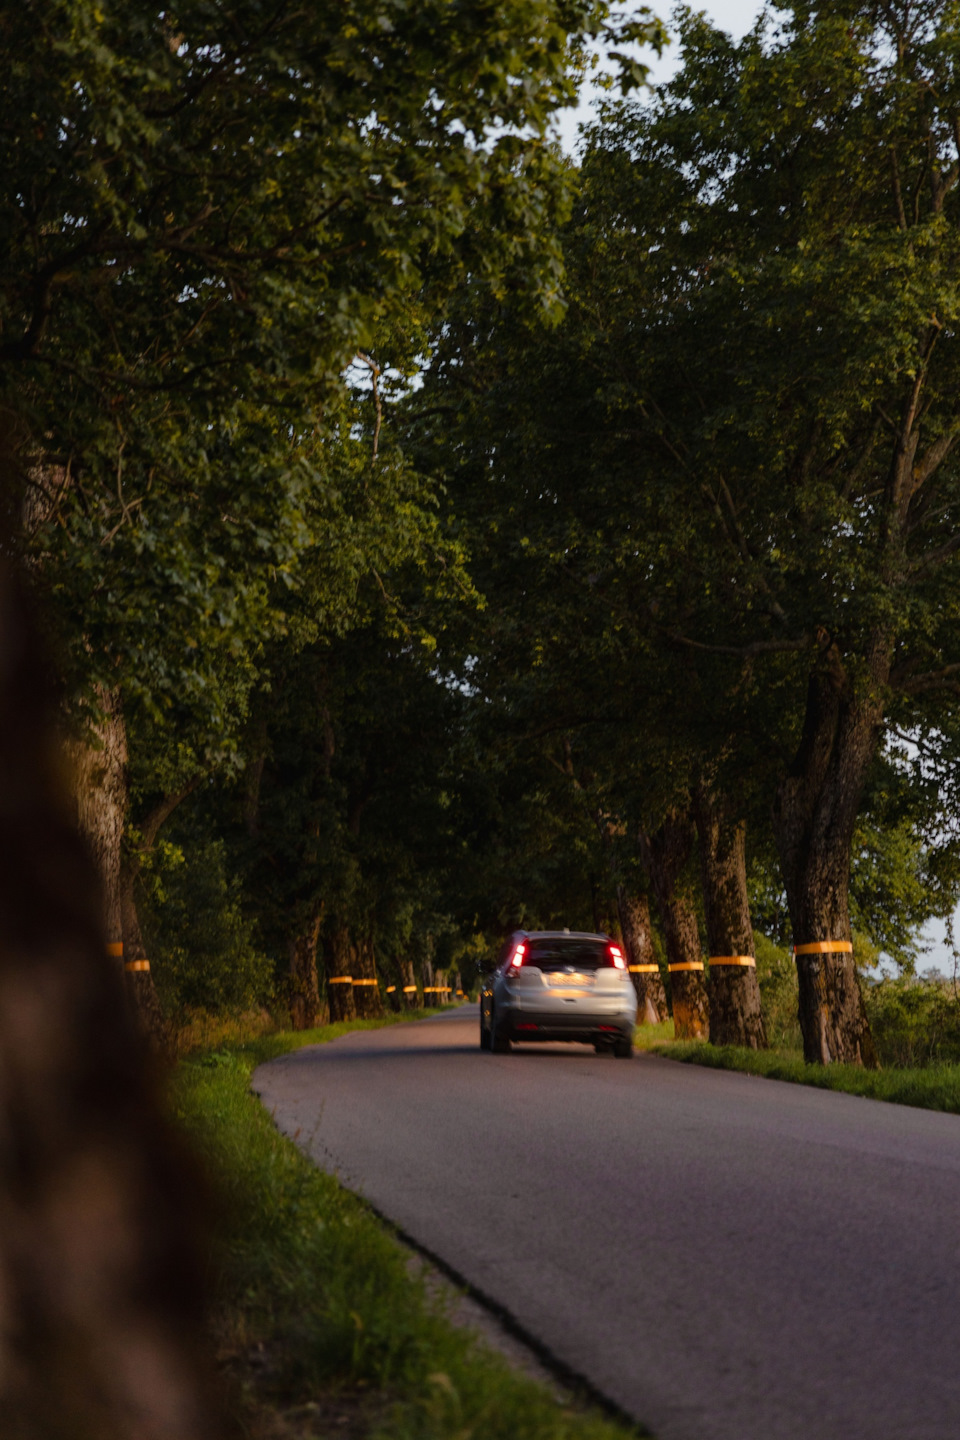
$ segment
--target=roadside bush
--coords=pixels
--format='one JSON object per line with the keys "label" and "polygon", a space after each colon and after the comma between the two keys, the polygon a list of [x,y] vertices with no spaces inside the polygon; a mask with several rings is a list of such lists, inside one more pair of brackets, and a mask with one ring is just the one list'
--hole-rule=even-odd
{"label": "roadside bush", "polygon": [[224,844],[214,840],[188,852],[186,860],[165,872],[161,884],[156,884],[143,917],[158,991],[167,1014],[179,1017],[192,1010],[239,1012],[257,1009],[273,998],[273,965],[258,948],[253,924],[243,913],[239,882],[228,874]]}
{"label": "roadside bush", "polygon": [[881,1064],[901,1068],[927,1066],[945,1062],[960,1062],[960,1002],[953,984],[937,976],[915,977],[903,976],[887,978],[864,986],[864,999],[874,1041]]}
{"label": "roadside bush", "polygon": [[795,960],[790,950],[776,944],[761,932],[755,931],[754,938],[758,980],[761,996],[761,1002],[768,1042],[773,1049],[803,1049],[798,1019],[798,985]]}

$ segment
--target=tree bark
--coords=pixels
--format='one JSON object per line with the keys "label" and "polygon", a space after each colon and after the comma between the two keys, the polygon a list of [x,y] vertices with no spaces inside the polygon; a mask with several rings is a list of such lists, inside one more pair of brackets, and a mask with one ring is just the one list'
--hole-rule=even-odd
{"label": "tree bark", "polygon": [[372,939],[365,937],[354,945],[352,966],[354,999],[357,1016],[361,1018],[375,1018],[381,1016],[384,1011],[376,969],[375,954]]}
{"label": "tree bark", "polygon": [[618,910],[624,947],[638,1001],[638,1022],[643,1023],[662,1023],[668,1016],[667,998],[654,947],[649,902],[643,893],[628,893],[624,885],[620,884],[617,891]]}
{"label": "tree bark", "polygon": [[664,931],[670,979],[675,1035],[681,1039],[707,1039],[709,1028],[709,1006],[704,977],[696,912],[688,889],[681,879],[693,847],[693,824],[688,814],[676,810],[668,814],[654,836],[640,835],[644,862],[651,879]]}
{"label": "tree bark", "polygon": [[142,936],[136,904],[136,885],[141,863],[124,856],[121,864],[120,885],[120,899],[125,979],[128,996],[150,1042],[161,1050],[166,1050],[170,1042],[169,1029],[163,1015]]}
{"label": "tree bark", "polygon": [[265,717],[261,716],[250,731],[247,747],[248,751],[247,763],[244,776],[243,804],[242,809],[244,825],[248,837],[255,839],[259,832],[259,817],[260,795],[267,754],[267,726]]}
{"label": "tree bark", "polygon": [[160,1051],[166,1049],[170,1039],[169,1030],[162,1012],[140,926],[136,900],[136,889],[144,862],[152,852],[161,829],[181,802],[195,790],[204,777],[204,772],[198,772],[178,791],[167,794],[146,816],[140,826],[140,842],[135,848],[128,843],[121,851],[119,890],[125,978],[128,996],[151,1044]]}
{"label": "tree bark", "polygon": [[302,931],[290,939],[289,952],[289,999],[292,1028],[297,1032],[314,1028],[320,1023],[321,1003],[319,991],[317,963],[317,949],[322,916],[322,906],[318,906]]}
{"label": "tree bark", "polygon": [[117,961],[121,970],[123,936],[120,889],[121,883],[122,845],[128,800],[127,765],[127,741],[120,692],[99,687],[95,696],[102,716],[83,737],[66,739],[65,749],[71,775],[77,827],[89,849],[101,881],[108,951]]}
{"label": "tree bark", "polygon": [[756,1049],[767,1048],[757,975],[746,880],[745,824],[729,822],[717,800],[702,783],[698,788],[695,805],[710,965],[709,987],[710,1039],[714,1045],[738,1045]]}
{"label": "tree bark", "polygon": [[[203,1318],[203,1269],[198,1231],[201,1186],[170,1129],[145,1047],[125,1001],[119,966],[107,959],[101,876],[93,862],[89,834],[99,834],[119,873],[119,846],[111,841],[118,818],[102,800],[103,786],[88,784],[71,796],[61,793],[62,757],[45,697],[36,636],[8,579],[0,574],[0,974],[0,1268],[3,1322],[0,1328],[0,1412],[4,1437],[85,1437],[96,1440],[214,1440],[219,1430],[208,1379]],[[71,752],[90,772],[116,756],[108,737],[106,755]],[[85,842],[75,828],[78,793],[90,802]],[[112,938],[119,941],[119,886],[115,892]],[[118,748],[123,726],[114,725],[112,740]]]}
{"label": "tree bark", "polygon": [[864,661],[871,680],[868,694],[857,694],[833,649],[809,680],[803,736],[790,772],[781,780],[773,808],[773,822],[794,935],[799,983],[799,1016],[806,1061],[814,1063],[844,1062],[875,1066],[875,1053],[850,949],[808,953],[802,948],[810,944],[852,946],[849,897],[851,846],[867,771],[879,744],[883,714],[882,691],[890,675],[889,649],[878,641],[868,648]]}
{"label": "tree bark", "polygon": [[323,947],[329,1009],[331,1022],[356,1019],[356,1009],[352,979],[352,950],[348,927],[339,924],[331,927],[325,934]]}
{"label": "tree bark", "polygon": [[398,982],[398,991],[400,995],[402,1008],[406,1010],[422,1009],[424,1002],[416,983],[415,968],[412,960],[398,960],[397,964]]}
{"label": "tree bark", "polygon": [[403,1009],[403,982],[400,976],[400,967],[395,960],[389,965],[388,973],[392,978],[385,988],[385,1002],[391,1011],[398,1012]]}

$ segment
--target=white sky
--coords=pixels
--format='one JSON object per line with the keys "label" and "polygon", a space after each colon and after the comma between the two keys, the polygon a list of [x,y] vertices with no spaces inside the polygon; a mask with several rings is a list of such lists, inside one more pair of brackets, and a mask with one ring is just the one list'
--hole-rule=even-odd
{"label": "white sky", "polygon": [[[713,23],[738,39],[750,29],[764,7],[755,0],[713,0],[706,4],[697,4],[697,0],[690,0],[691,8],[706,13]],[[578,127],[582,122],[589,119],[593,96],[588,91],[581,105],[562,114],[558,124],[558,131],[565,149],[572,152],[576,146]],[[651,65],[651,80],[658,82],[668,79],[676,67],[678,56],[675,41],[658,60],[654,52],[638,52],[640,58]],[[656,0],[649,0],[650,7],[670,28],[670,11],[674,0],[661,3]]]}
{"label": "white sky", "polygon": [[[765,6],[753,0],[712,0],[708,3],[697,5],[696,0],[690,0],[691,7],[705,12],[715,25],[740,39],[752,26]],[[926,926],[922,937],[929,948],[927,954],[918,958],[918,972],[933,968],[950,975],[953,970],[953,957],[946,943],[945,927],[942,922],[934,921]],[[590,119],[592,103],[597,94],[588,91],[577,108],[564,113],[559,119],[558,132],[565,149],[572,153],[576,148],[579,125]],[[672,44],[658,61],[652,52],[639,56],[651,65],[651,81],[660,82],[670,78],[678,62],[677,46]],[[664,5],[651,0],[651,7],[668,25],[672,0]],[[955,931],[960,938],[960,907],[954,918]]]}

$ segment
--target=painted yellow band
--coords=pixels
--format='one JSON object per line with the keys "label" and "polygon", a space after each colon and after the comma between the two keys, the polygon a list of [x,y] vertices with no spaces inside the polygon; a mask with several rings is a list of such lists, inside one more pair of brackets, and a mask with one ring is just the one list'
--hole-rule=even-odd
{"label": "painted yellow band", "polygon": [[123,952],[123,942],[108,942],[106,946],[106,953],[109,957],[116,958],[122,958]]}
{"label": "painted yellow band", "polygon": [[390,994],[396,991],[396,985],[390,985],[386,987],[386,993]]}
{"label": "painted yellow band", "polygon": [[850,941],[816,941],[794,946],[794,954],[852,953],[853,947]]}
{"label": "painted yellow band", "polygon": [[709,956],[710,966],[737,966],[751,968],[755,968],[756,962],[754,956],[744,955],[738,955],[734,956]]}
{"label": "painted yellow band", "polygon": [[150,960],[142,959],[125,962],[125,972],[150,972]]}
{"label": "painted yellow band", "polygon": [[669,972],[686,971],[704,971],[704,966],[703,962],[682,962],[674,964],[669,964],[667,968]]}
{"label": "painted yellow band", "polygon": [[655,973],[659,971],[659,966],[656,964],[641,964],[637,965],[630,965],[628,968],[630,973]]}
{"label": "painted yellow band", "polygon": [[360,979],[354,978],[352,982],[355,986],[361,985],[370,986],[375,986],[379,983],[376,979],[358,978]]}
{"label": "painted yellow band", "polygon": [[410,985],[403,987],[403,993],[416,993],[417,989],[417,985]]}
{"label": "painted yellow band", "polygon": [[352,976],[347,975],[345,976],[341,976],[329,977],[328,982],[330,984],[352,984],[353,982]]}

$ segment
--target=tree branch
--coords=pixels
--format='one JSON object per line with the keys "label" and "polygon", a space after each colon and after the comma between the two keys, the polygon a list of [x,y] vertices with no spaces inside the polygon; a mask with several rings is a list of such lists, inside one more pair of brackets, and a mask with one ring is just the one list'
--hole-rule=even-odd
{"label": "tree branch", "polygon": [[373,394],[376,411],[376,419],[372,447],[372,460],[376,462],[378,451],[378,446],[382,420],[382,407],[378,384],[378,380],[381,372],[380,367],[374,362],[372,358],[363,352],[357,352],[357,358],[369,367],[371,373]]}
{"label": "tree branch", "polygon": [[663,630],[664,635],[673,643],[713,654],[724,654],[747,658],[761,654],[800,651],[809,647],[810,637],[806,634],[794,639],[788,639],[751,642],[743,646],[714,645],[694,640],[675,631]]}

